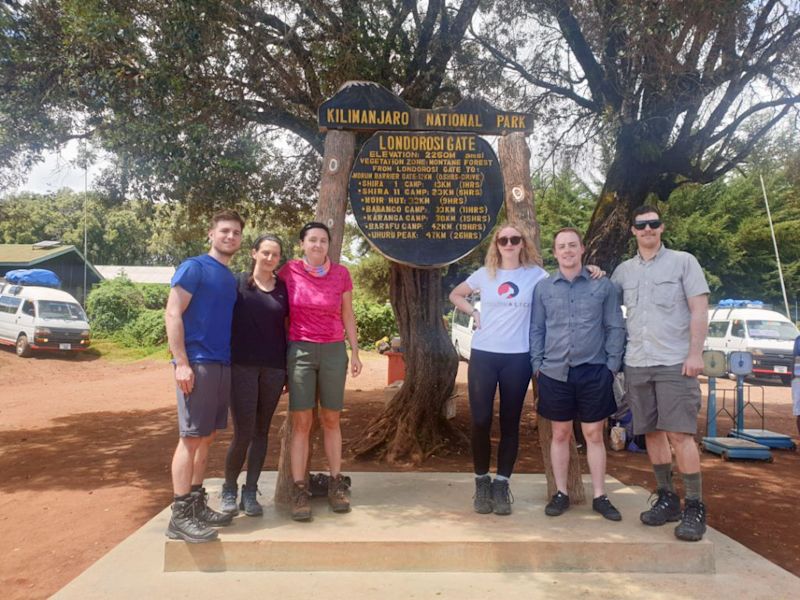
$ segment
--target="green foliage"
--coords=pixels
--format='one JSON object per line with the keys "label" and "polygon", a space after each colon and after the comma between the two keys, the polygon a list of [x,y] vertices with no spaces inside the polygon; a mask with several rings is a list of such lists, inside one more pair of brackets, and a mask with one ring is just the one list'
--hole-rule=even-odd
{"label": "green foliage", "polygon": [[164,345],[167,341],[167,336],[163,309],[146,309],[141,312],[131,321],[126,324],[118,333],[114,338],[127,347],[154,347]]}
{"label": "green foliage", "polygon": [[104,281],[93,288],[87,299],[86,309],[93,331],[101,335],[108,335],[118,332],[129,323],[137,318],[144,309],[145,300],[141,291],[128,279],[124,277],[120,277]]}
{"label": "green foliage", "polygon": [[148,283],[144,284],[136,284],[144,299],[144,304],[146,309],[158,309],[163,310],[166,306],[167,299],[169,294],[170,286],[167,284]]}
{"label": "green foliage", "polygon": [[369,250],[357,263],[348,266],[352,276],[354,284],[360,295],[371,302],[384,303],[389,302],[389,289],[390,261],[375,251]]}
{"label": "green foliage", "polygon": [[353,305],[358,331],[359,344],[365,347],[370,346],[383,337],[392,337],[397,335],[397,326],[394,314],[391,307],[388,303],[380,303],[362,300],[355,300]]}

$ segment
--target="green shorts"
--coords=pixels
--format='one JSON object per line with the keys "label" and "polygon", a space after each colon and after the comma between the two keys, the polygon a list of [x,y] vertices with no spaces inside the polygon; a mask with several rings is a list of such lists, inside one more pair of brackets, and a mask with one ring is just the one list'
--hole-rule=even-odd
{"label": "green shorts", "polygon": [[339,411],[343,409],[344,390],[348,364],[348,357],[344,342],[318,343],[303,341],[290,341],[288,345],[288,373],[289,405],[290,411],[312,410],[316,403],[317,390],[319,392],[320,404],[325,409]]}

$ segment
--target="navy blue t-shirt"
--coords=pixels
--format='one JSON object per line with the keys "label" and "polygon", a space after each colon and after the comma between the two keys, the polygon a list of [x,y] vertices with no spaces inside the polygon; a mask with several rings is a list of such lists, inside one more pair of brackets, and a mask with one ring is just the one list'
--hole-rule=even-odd
{"label": "navy blue t-shirt", "polygon": [[238,285],[237,299],[234,309],[231,344],[232,362],[236,364],[286,369],[287,355],[287,339],[285,322],[289,312],[288,294],[285,282],[278,278],[272,291],[266,292],[255,286],[248,286],[249,273],[242,273],[237,276]]}
{"label": "navy blue t-shirt", "polygon": [[216,363],[231,364],[230,342],[233,308],[236,301],[236,279],[227,266],[206,254],[186,259],[177,269],[171,281],[171,287],[179,286],[193,296],[182,317],[184,328],[185,347],[190,363]]}

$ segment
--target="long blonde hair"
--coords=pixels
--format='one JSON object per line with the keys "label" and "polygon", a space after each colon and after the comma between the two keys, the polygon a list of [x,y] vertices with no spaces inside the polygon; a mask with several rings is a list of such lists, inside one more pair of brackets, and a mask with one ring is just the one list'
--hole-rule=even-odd
{"label": "long blonde hair", "polygon": [[514,221],[508,221],[497,226],[492,236],[491,244],[487,251],[485,259],[485,267],[493,280],[496,276],[496,272],[501,263],[501,257],[500,252],[497,246],[497,239],[501,231],[506,228],[512,228],[519,232],[522,239],[522,246],[519,257],[521,266],[526,267],[542,265],[542,259],[532,239],[529,228],[520,222]]}

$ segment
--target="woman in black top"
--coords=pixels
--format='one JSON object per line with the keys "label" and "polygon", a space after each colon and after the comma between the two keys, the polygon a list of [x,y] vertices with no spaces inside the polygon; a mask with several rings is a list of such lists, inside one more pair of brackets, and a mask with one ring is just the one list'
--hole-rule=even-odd
{"label": "woman in black top", "polygon": [[257,482],[266,457],[269,427],[286,379],[286,323],[289,311],[286,284],[276,277],[275,271],[280,261],[282,248],[280,240],[274,235],[266,234],[257,239],[251,249],[252,265],[250,273],[239,273],[237,299],[234,309],[231,340],[232,370],[231,410],[234,427],[234,434],[227,454],[221,506],[223,512],[237,513],[237,480],[247,454],[247,474],[239,506],[249,516],[259,516],[264,512],[257,498]]}

